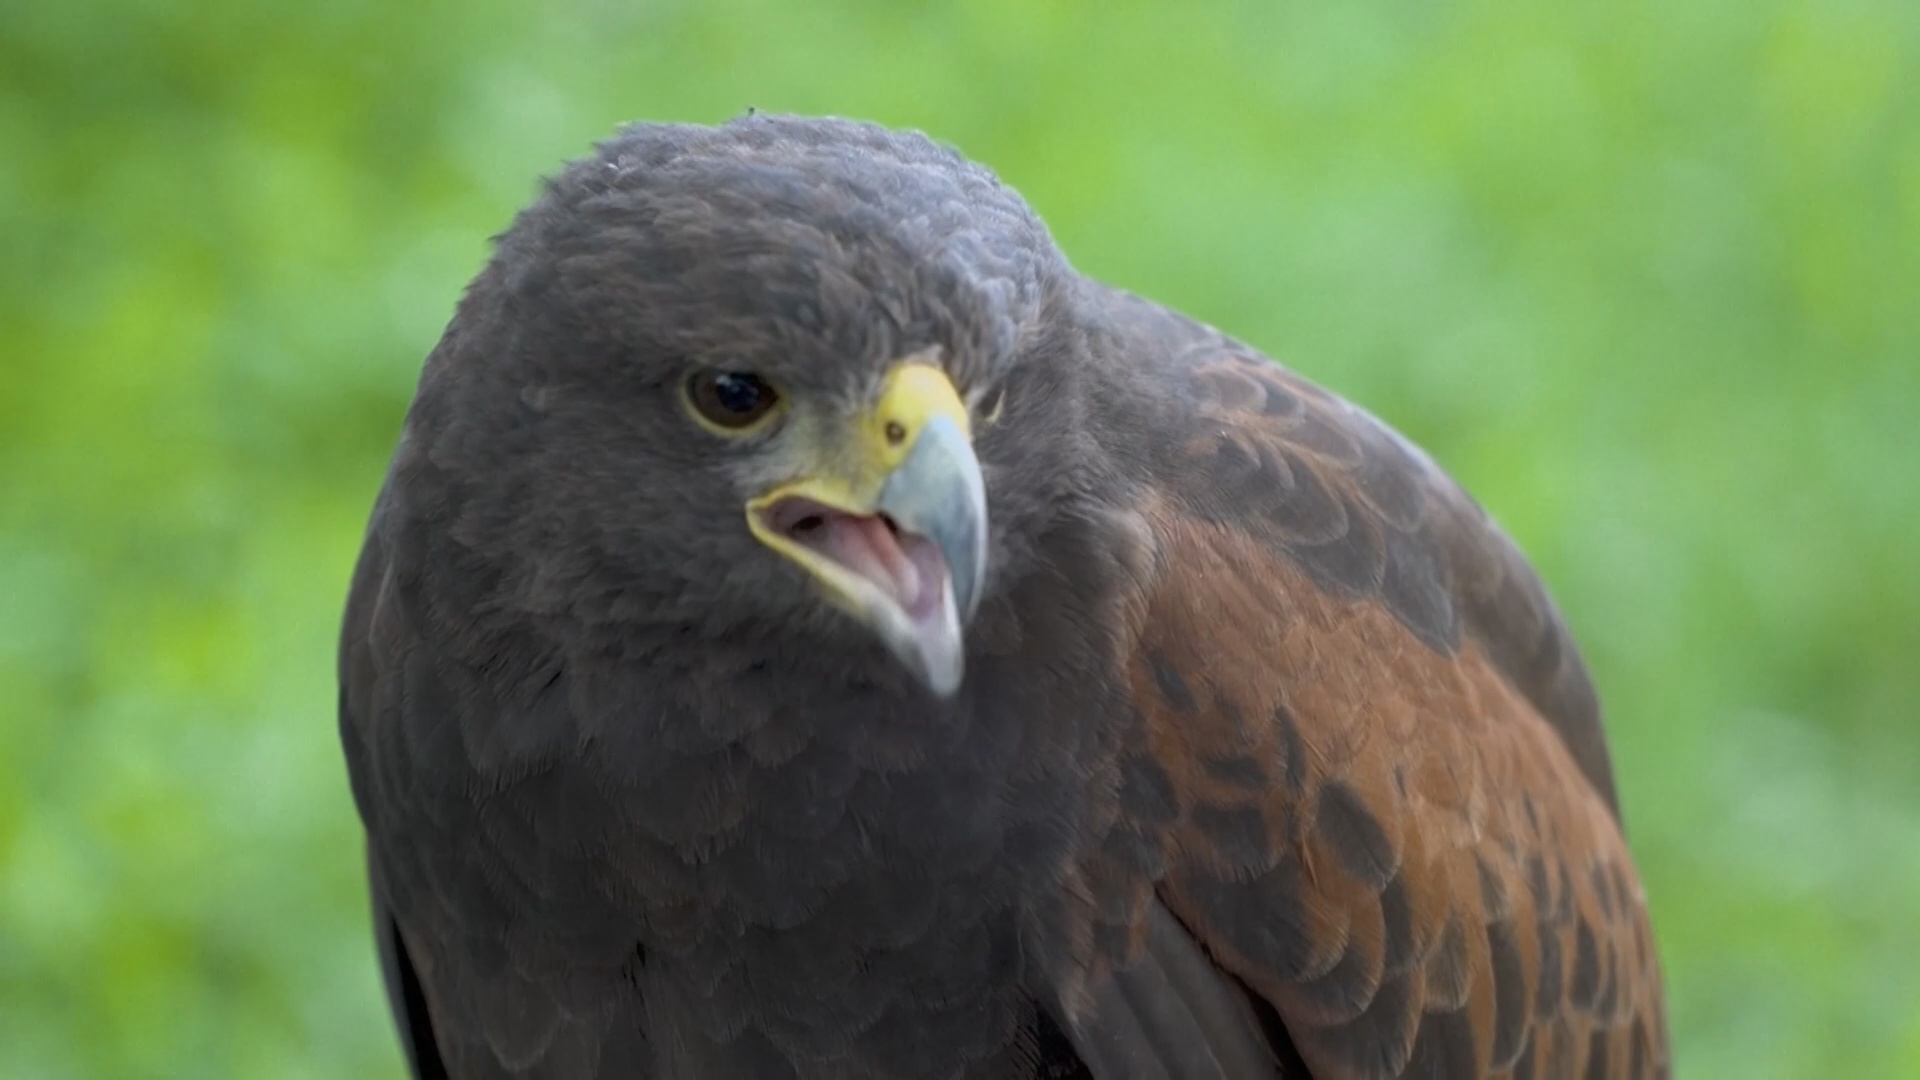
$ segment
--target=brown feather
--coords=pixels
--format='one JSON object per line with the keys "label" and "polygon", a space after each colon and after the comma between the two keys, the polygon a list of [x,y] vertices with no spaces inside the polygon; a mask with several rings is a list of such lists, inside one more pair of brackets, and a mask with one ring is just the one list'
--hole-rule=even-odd
{"label": "brown feather", "polygon": [[[1354,1023],[1381,1002],[1389,1013],[1403,1002],[1379,994],[1387,970],[1404,973],[1404,994],[1428,1018],[1465,1007],[1473,1043],[1459,1060],[1509,1067],[1536,1030],[1564,1023],[1572,1035],[1551,1052],[1584,1056],[1588,1037],[1658,1016],[1658,972],[1634,945],[1644,937],[1645,907],[1614,817],[1554,733],[1471,642],[1453,657],[1423,647],[1376,602],[1331,597],[1272,555],[1257,575],[1214,573],[1224,561],[1255,565],[1246,537],[1222,528],[1161,519],[1169,580],[1157,594],[1132,682],[1148,719],[1155,758],[1165,766],[1184,815],[1167,832],[1174,858],[1162,888],[1170,906],[1228,968],[1274,1004],[1319,1076],[1397,1075],[1411,1044],[1376,1051],[1372,1067],[1342,1057],[1333,1043],[1355,1041]],[[1275,785],[1252,797],[1215,779],[1207,762],[1246,757],[1271,773],[1287,770],[1283,733],[1254,721],[1284,712],[1298,725],[1307,778],[1302,793]],[[1291,908],[1265,911],[1269,925],[1249,925],[1214,898],[1284,876]],[[1293,964],[1279,969],[1254,942],[1278,926],[1301,937]],[[1403,1043],[1414,1035],[1399,1016],[1380,1015],[1381,1030]],[[1532,857],[1545,869],[1546,891],[1535,893],[1521,868]],[[1168,699],[1169,672],[1204,706]],[[1628,883],[1623,905],[1593,886],[1619,878]],[[1387,934],[1384,893],[1395,889],[1396,930]],[[1544,941],[1553,942],[1554,974],[1541,981]],[[1529,798],[1537,809],[1537,828],[1519,808]],[[1258,824],[1222,832],[1235,815]],[[1256,848],[1245,837],[1258,831],[1274,841]],[[1269,605],[1258,619],[1247,611],[1261,598]],[[1602,1010],[1601,972],[1612,976]]]}
{"label": "brown feather", "polygon": [[[1226,339],[1188,323],[1182,362],[1166,366],[1174,397],[1152,487],[1134,509],[1153,535],[1154,579],[1128,611],[1129,681],[1144,727],[1128,752],[1150,761],[1171,789],[1175,819],[1137,833],[1158,838],[1156,893],[1218,963],[1274,1010],[1316,1078],[1535,1074],[1640,1077],[1667,1074],[1660,979],[1642,894],[1618,820],[1597,700],[1565,625],[1516,548],[1440,470],[1378,421]],[[1120,296],[1115,309],[1179,339],[1175,319]]]}

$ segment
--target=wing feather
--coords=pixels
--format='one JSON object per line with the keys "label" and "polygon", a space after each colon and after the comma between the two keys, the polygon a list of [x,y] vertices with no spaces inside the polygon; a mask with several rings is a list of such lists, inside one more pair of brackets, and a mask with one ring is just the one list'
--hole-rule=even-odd
{"label": "wing feather", "polygon": [[[1121,771],[1160,777],[1152,819],[1133,813],[1129,786],[1120,786],[1115,829],[1141,848],[1129,865],[1150,868],[1153,902],[1127,905],[1144,913],[1163,903],[1220,967],[1274,1013],[1315,1078],[1553,1074],[1642,1077],[1668,1074],[1662,993],[1642,892],[1620,826],[1598,701],[1569,631],[1525,559],[1483,511],[1430,460],[1376,419],[1238,344],[1142,301],[1115,296],[1114,324],[1163,354],[1137,514],[1153,539],[1153,569],[1129,630],[1128,679],[1141,715]],[[1112,966],[1122,972],[1138,953],[1120,949]]]}

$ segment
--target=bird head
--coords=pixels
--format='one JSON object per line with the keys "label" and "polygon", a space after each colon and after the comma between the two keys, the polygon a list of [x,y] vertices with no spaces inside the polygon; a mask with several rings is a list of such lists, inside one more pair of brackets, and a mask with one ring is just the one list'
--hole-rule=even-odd
{"label": "bird head", "polygon": [[1045,400],[1056,376],[1027,360],[1050,347],[1048,305],[1068,273],[1038,218],[988,171],[923,138],[856,123],[754,115],[717,128],[635,124],[562,172],[504,235],[428,365],[409,430],[428,456],[458,472],[460,534],[504,563],[496,603],[597,618],[670,622],[701,638],[775,638],[823,668],[882,654],[937,696],[952,696],[964,679],[967,624],[992,588],[997,553],[1011,550],[1005,526],[1033,517],[1045,499],[1047,450],[1063,431],[1005,438],[1006,426]]}

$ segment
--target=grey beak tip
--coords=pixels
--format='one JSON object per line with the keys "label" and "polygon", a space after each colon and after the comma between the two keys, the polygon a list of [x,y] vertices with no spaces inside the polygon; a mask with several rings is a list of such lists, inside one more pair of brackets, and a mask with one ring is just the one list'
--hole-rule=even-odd
{"label": "grey beak tip", "polygon": [[927,679],[927,688],[940,700],[950,700],[956,696],[964,678],[964,671],[962,667],[956,666],[951,672],[937,675],[930,674]]}

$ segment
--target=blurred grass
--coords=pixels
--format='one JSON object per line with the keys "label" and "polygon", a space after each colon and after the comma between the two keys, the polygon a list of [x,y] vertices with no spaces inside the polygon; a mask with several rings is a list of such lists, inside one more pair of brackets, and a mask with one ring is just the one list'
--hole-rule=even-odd
{"label": "blurred grass", "polygon": [[942,5],[568,2],[529,6],[18,1],[0,6],[0,935],[0,1072],[10,1077],[398,1075],[364,922],[357,832],[333,728],[332,638],[347,571],[418,367],[486,246],[546,171],[632,117],[719,120],[747,108],[856,115],[925,129],[992,165],[1030,196],[1082,269],[1189,310],[1368,405],[1434,451],[1535,556],[1584,641],[1605,693],[1632,837],[1652,893],[1684,1076],[1920,1076],[1920,567],[1920,6],[1901,0],[1542,6],[1507,0],[1421,5],[974,3]]}

